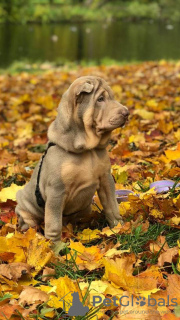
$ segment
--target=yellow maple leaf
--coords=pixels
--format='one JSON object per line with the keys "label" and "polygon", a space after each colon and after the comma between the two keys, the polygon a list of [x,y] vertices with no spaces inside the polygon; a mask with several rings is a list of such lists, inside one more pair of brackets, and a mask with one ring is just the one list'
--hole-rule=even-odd
{"label": "yellow maple leaf", "polygon": [[31,138],[32,136],[32,123],[26,123],[24,120],[23,124],[24,125],[17,128],[17,132],[16,133],[19,139],[24,138]]}
{"label": "yellow maple leaf", "polygon": [[106,252],[104,256],[107,257],[111,257],[111,258],[115,256],[119,256],[124,253],[129,253],[130,252],[130,248],[126,250],[118,250],[115,248],[111,248],[113,249],[110,249]]}
{"label": "yellow maple leaf", "polygon": [[156,218],[161,218],[159,219],[163,218],[163,213],[157,209],[151,209],[150,212],[151,215]]}
{"label": "yellow maple leaf", "polygon": [[9,199],[15,201],[16,199],[16,195],[17,191],[25,187],[23,186],[19,186],[13,183],[12,183],[10,187],[4,188],[0,191],[0,200],[1,202],[5,202]]}
{"label": "yellow maple leaf", "polygon": [[122,87],[121,86],[117,84],[118,85],[114,85],[112,86],[112,90],[113,90],[116,97],[120,98],[122,93]]}
{"label": "yellow maple leaf", "polygon": [[114,260],[107,258],[103,258],[103,263],[105,267],[105,271],[104,278],[109,281],[110,281],[112,285],[116,288],[122,288],[132,293],[138,293],[153,292],[157,287],[158,279],[162,278],[162,276],[158,269],[155,265],[148,269],[144,272],[137,276],[132,275],[133,270],[134,256],[133,255],[121,258],[117,258]]}
{"label": "yellow maple leaf", "polygon": [[108,236],[108,237],[115,234],[119,233],[123,234],[121,233],[129,233],[131,228],[130,227],[130,222],[126,222],[125,224],[121,225],[121,223],[119,223],[113,228],[107,227],[103,228],[101,234],[104,235]]}
{"label": "yellow maple leaf", "polygon": [[172,160],[167,159],[167,157],[165,155],[161,154],[161,157],[160,155],[159,160],[166,164],[167,164]]}
{"label": "yellow maple leaf", "polygon": [[153,207],[154,205],[153,197],[156,193],[154,186],[153,188],[144,193],[141,193],[140,195],[140,199],[143,200],[144,204],[145,204],[150,207]]}
{"label": "yellow maple leaf", "polygon": [[74,259],[76,263],[79,267],[80,270],[86,269],[91,270],[93,270],[101,266],[102,264],[101,259],[103,255],[100,251],[100,250],[101,249],[96,246],[87,247],[87,248],[80,242],[73,242],[71,239],[69,247],[71,250],[71,256],[69,253],[67,256],[68,259],[71,259],[72,254]]}
{"label": "yellow maple leaf", "polygon": [[177,140],[180,141],[180,129],[178,129],[175,133],[174,131],[174,135]]}
{"label": "yellow maple leaf", "polygon": [[[180,270],[180,259],[179,259],[177,264],[177,268],[179,272]],[[177,242],[179,250],[179,256],[180,258],[180,240],[177,241]]]}
{"label": "yellow maple leaf", "polygon": [[117,183],[125,183],[128,177],[127,168],[127,166],[126,165],[122,167],[123,166],[116,165],[112,165],[111,167],[111,171]]}
{"label": "yellow maple leaf", "polygon": [[173,128],[173,123],[170,121],[168,122],[163,119],[162,119],[158,121],[160,122],[159,123],[158,126],[159,130],[165,134],[168,134]]}
{"label": "yellow maple leaf", "polygon": [[7,239],[3,236],[0,236],[0,253],[7,252],[8,252],[9,248],[7,243]]}
{"label": "yellow maple leaf", "polygon": [[52,279],[51,278],[50,283],[53,287],[53,291],[51,290],[52,288],[48,286],[40,286],[40,290],[47,292],[49,295],[48,305],[51,307],[56,308],[64,308],[67,312],[72,304],[73,297],[72,296],[73,291],[74,292],[78,292],[79,294],[80,301],[82,301],[82,295],[78,285],[77,282],[71,279],[67,276],[64,277],[61,277],[57,279]]}
{"label": "yellow maple leaf", "polygon": [[3,148],[8,145],[9,145],[9,141],[8,140],[3,138],[4,137],[0,137],[0,147]]}
{"label": "yellow maple leaf", "polygon": [[100,210],[98,209],[103,210],[103,208],[100,201],[98,195],[97,194],[97,192],[93,198],[94,202],[92,205],[92,210],[95,211]]}
{"label": "yellow maple leaf", "polygon": [[165,153],[167,157],[168,158],[172,160],[176,160],[176,159],[180,158],[180,150],[173,150],[175,151],[171,150],[167,150],[166,152],[165,150]]}
{"label": "yellow maple leaf", "polygon": [[52,96],[48,95],[44,95],[46,96],[40,96],[36,97],[36,103],[39,104],[44,105],[42,106],[49,110],[55,109],[54,108],[54,102]]}
{"label": "yellow maple leaf", "polygon": [[0,252],[10,252],[15,253],[13,262],[27,262],[30,266],[35,268],[35,272],[31,274],[35,275],[40,270],[41,270],[46,263],[50,260],[53,255],[53,253],[50,248],[50,242],[43,237],[36,233],[35,229],[29,228],[25,234],[15,231],[15,233],[9,233],[6,237],[0,236]]}
{"label": "yellow maple leaf", "polygon": [[171,160],[176,160],[180,158],[180,144],[178,144],[178,146],[176,150],[166,150],[165,153],[167,158]]}
{"label": "yellow maple leaf", "polygon": [[173,202],[178,209],[180,209],[180,194],[175,198],[173,198]]}
{"label": "yellow maple leaf", "polygon": [[143,143],[141,142],[145,143],[145,138],[143,133],[139,133],[136,135],[131,135],[129,138],[129,143],[135,142],[134,143],[138,146],[139,146],[139,142]]}
{"label": "yellow maple leaf", "polygon": [[35,85],[38,83],[38,79],[34,77],[34,78],[31,79],[30,82],[31,83]]}
{"label": "yellow maple leaf", "polygon": [[151,197],[151,195],[155,195],[156,194],[155,187],[152,188],[147,191],[140,194],[140,198],[143,199],[147,200],[147,197]]}
{"label": "yellow maple leaf", "polygon": [[156,111],[158,106],[158,104],[156,100],[155,99],[151,99],[147,101],[146,104],[149,108],[150,106],[150,109],[152,109]]}
{"label": "yellow maple leaf", "polygon": [[108,282],[107,281],[108,285],[104,293],[105,293],[106,296],[107,294],[110,295],[115,296],[119,298],[123,295],[124,291],[123,289],[116,288],[115,286]]}
{"label": "yellow maple leaf", "polygon": [[32,229],[29,229],[25,234],[15,231],[15,233],[8,233],[6,237],[0,236],[0,252],[8,252],[13,253],[15,254],[13,260],[15,262],[26,262],[26,252],[29,245],[30,240],[31,240],[35,237],[36,231]]}
{"label": "yellow maple leaf", "polygon": [[180,224],[180,217],[174,217],[169,220],[173,223],[173,224],[178,225]]}
{"label": "yellow maple leaf", "polygon": [[[107,281],[98,280],[92,281],[90,284],[86,282],[80,282],[79,284],[80,288],[85,296],[86,293],[88,289],[88,300],[87,298],[89,304],[93,305],[93,297],[98,295],[99,296],[104,300],[105,298],[105,294],[104,294],[109,284]],[[100,302],[99,304],[101,304]]]}
{"label": "yellow maple leaf", "polygon": [[129,214],[131,209],[131,207],[130,202],[126,201],[128,202],[121,202],[119,205],[119,209],[120,215],[124,216]]}
{"label": "yellow maple leaf", "polygon": [[81,232],[78,233],[77,236],[78,239],[83,242],[89,242],[95,239],[101,238],[100,237],[100,231],[98,229],[92,230],[88,228],[86,229],[85,229]]}
{"label": "yellow maple leaf", "polygon": [[30,243],[29,246],[27,253],[27,262],[30,266],[35,268],[35,272],[31,273],[34,275],[35,275],[49,262],[53,255],[53,253],[50,248],[50,242],[46,240],[46,239],[42,237],[40,238],[36,236]]}
{"label": "yellow maple leaf", "polygon": [[137,109],[134,111],[134,115],[135,114],[139,115],[142,119],[147,120],[152,120],[154,117],[154,113],[146,110],[144,109]]}

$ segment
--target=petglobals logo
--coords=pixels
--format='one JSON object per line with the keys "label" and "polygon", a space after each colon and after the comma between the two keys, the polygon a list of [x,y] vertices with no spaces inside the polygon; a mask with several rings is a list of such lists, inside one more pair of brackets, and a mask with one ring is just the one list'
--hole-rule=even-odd
{"label": "petglobals logo", "polygon": [[168,294],[167,299],[166,301],[164,298],[160,298],[156,299],[149,296],[148,297],[146,300],[144,297],[138,296],[140,297],[135,297],[132,295],[131,297],[124,295],[118,299],[118,298],[114,296],[111,298],[106,298],[103,300],[101,296],[95,295],[97,296],[93,296],[93,305],[94,307],[102,303],[105,306],[120,306],[127,307],[131,305],[132,307],[136,305],[140,307],[147,305],[149,307],[160,306],[158,307],[167,306],[176,306],[178,305],[177,300],[177,298],[171,298],[171,300]]}
{"label": "petglobals logo", "polygon": [[[68,316],[83,316],[89,311],[89,307],[83,305],[79,298],[79,293],[77,292],[73,292],[71,291],[69,292],[58,301],[63,301],[63,310],[65,313],[64,318],[66,318]],[[71,292],[72,299],[72,303],[70,298],[69,300],[68,297],[68,296]],[[68,306],[68,310],[66,310],[66,305]]]}
{"label": "petglobals logo", "polygon": [[[106,307],[113,307],[111,306],[119,307],[117,306],[125,307],[125,311],[121,310],[119,312],[125,313],[129,312],[127,309],[131,308],[130,313],[134,312],[132,308],[133,306],[137,309],[135,313],[139,310],[138,312],[139,314],[144,313],[150,313],[154,310],[155,313],[154,307],[172,306],[174,307],[178,305],[177,298],[170,298],[168,294],[167,299],[161,298],[156,299],[149,296],[146,300],[144,297],[138,296],[139,297],[124,295],[119,298],[119,299],[115,296],[108,298],[103,299],[102,296],[94,295],[92,298],[92,302],[93,307],[98,307],[103,305]],[[79,293],[70,291],[66,295],[62,297],[59,301],[63,301],[63,307],[64,315],[61,317],[64,318],[78,316],[85,316],[89,311],[89,306],[84,306],[79,297]],[[150,309],[144,308],[142,306],[150,307]]]}

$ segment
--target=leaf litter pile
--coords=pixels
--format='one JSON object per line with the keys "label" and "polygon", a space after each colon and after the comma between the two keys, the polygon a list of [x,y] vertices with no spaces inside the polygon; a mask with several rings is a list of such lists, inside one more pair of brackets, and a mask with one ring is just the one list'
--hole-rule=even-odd
{"label": "leaf litter pile", "polygon": [[[90,311],[77,319],[180,319],[180,265],[178,260],[180,225],[180,136],[180,63],[169,63],[162,61],[158,63],[149,62],[137,65],[123,66],[80,68],[69,71],[62,69],[53,70],[39,74],[22,73],[15,75],[0,75],[0,115],[1,119],[0,136],[0,208],[0,319],[59,319],[68,318],[67,312],[72,303],[72,292],[78,292],[80,300]],[[62,94],[77,77],[90,74],[104,77],[113,89],[116,98],[129,108],[131,116],[125,127],[114,131],[108,149],[112,167],[112,173],[116,182],[116,190],[131,190],[132,193],[124,191],[124,196],[118,191],[119,210],[125,223],[110,229],[105,221],[97,195],[95,195],[92,206],[93,211],[91,216],[85,216],[81,223],[64,225],[62,237],[64,243],[57,254],[51,249],[52,243],[43,237],[43,224],[38,230],[30,229],[24,233],[18,231],[17,218],[14,211],[16,205],[15,194],[30,178],[34,168],[45,150],[47,141],[47,128],[56,115],[56,110]],[[160,184],[152,189],[152,183],[161,180],[172,180],[172,188],[164,187]]]}

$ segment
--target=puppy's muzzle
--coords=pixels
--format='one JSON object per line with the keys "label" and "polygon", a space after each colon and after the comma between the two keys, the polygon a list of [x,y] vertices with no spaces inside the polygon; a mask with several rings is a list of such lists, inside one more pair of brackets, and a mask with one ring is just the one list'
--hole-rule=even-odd
{"label": "puppy's muzzle", "polygon": [[121,114],[127,119],[129,115],[129,111],[125,106],[124,109],[120,110],[120,114]]}
{"label": "puppy's muzzle", "polygon": [[125,107],[122,109],[118,110],[118,111],[115,116],[111,117],[109,121],[109,123],[113,126],[118,126],[116,127],[123,126],[128,119],[129,113],[128,109]]}

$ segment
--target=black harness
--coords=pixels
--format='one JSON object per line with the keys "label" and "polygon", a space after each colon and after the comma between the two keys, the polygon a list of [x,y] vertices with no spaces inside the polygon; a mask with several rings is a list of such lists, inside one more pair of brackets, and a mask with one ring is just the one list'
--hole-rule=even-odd
{"label": "black harness", "polygon": [[44,154],[41,159],[41,161],[39,167],[37,178],[37,180],[35,192],[36,199],[37,203],[39,206],[40,207],[45,208],[45,202],[41,194],[39,186],[40,176],[42,166],[44,158],[46,155],[48,150],[51,146],[55,146],[57,144],[50,142],[48,145],[46,150]]}

